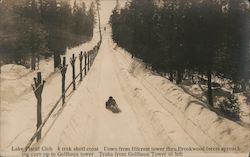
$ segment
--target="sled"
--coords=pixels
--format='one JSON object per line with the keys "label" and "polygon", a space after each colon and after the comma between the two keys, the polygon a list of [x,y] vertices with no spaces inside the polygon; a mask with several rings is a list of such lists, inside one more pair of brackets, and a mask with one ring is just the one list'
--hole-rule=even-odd
{"label": "sled", "polygon": [[107,109],[113,112],[114,113],[120,113],[121,111],[118,106],[116,102],[112,97],[111,99],[109,99],[106,103],[106,109]]}

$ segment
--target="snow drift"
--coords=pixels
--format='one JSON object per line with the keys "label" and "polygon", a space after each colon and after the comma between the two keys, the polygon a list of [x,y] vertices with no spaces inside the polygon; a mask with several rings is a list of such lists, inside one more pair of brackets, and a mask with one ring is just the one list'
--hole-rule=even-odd
{"label": "snow drift", "polygon": [[[186,93],[182,89],[171,82],[165,78],[160,76],[152,71],[146,69],[144,64],[140,61],[136,59],[131,59],[130,55],[126,52],[119,52],[121,53],[116,53],[117,57],[121,62],[126,60],[127,68],[132,75],[145,87],[151,91],[150,93],[157,99],[162,109],[166,110],[169,114],[173,116],[176,121],[189,135],[193,140],[196,145],[201,147],[206,146],[213,147],[226,147],[230,148],[239,146],[241,152],[249,152],[249,141],[246,139],[249,139],[249,128],[246,128],[234,122],[219,116],[215,113],[209,110],[204,103]],[[172,124],[164,122],[164,114],[160,111],[156,110],[155,106],[149,104],[146,111],[150,117],[152,124],[158,129],[158,134],[169,141],[174,140],[169,128]],[[137,97],[143,97],[143,95],[137,93]],[[225,150],[226,151],[233,151],[231,150]]]}

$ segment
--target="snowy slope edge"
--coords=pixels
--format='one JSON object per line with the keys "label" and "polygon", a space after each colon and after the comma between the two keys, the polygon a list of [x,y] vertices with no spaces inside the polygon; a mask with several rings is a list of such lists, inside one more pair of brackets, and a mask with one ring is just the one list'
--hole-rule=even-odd
{"label": "snowy slope edge", "polygon": [[[165,78],[161,77],[146,69],[144,65],[140,61],[131,59],[130,56],[123,52],[121,53],[116,53],[117,58],[123,58],[123,60],[127,60],[129,72],[133,74],[140,82],[152,90],[153,89],[163,96],[169,103],[165,104],[161,104],[163,108],[167,110],[176,120],[182,127],[192,138],[199,146],[231,147],[236,146],[240,146],[240,152],[249,152],[250,143],[249,142],[249,132],[248,128],[244,128],[238,124],[219,116],[205,107],[205,104],[184,92],[183,90]],[[154,115],[157,116],[157,114]],[[157,122],[160,123],[160,121]]]}

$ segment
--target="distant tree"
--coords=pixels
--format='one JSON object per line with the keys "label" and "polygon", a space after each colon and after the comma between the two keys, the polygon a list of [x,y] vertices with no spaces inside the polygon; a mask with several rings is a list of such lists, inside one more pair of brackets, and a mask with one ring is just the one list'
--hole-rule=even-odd
{"label": "distant tree", "polygon": [[41,8],[42,19],[43,20],[41,20],[45,27],[45,28],[49,35],[48,36],[48,49],[54,53],[54,68],[58,67],[60,64],[61,63],[60,54],[64,53],[66,50],[66,45],[65,41],[62,36],[63,35],[62,31],[63,27],[63,18],[60,14],[61,9],[56,0],[47,0],[43,1],[40,1],[42,9]]}
{"label": "distant tree", "polygon": [[36,58],[39,58],[40,54],[54,53],[54,68],[58,67],[61,62],[60,56],[66,52],[66,48],[76,46],[92,38],[93,34],[95,10],[94,11],[93,6],[87,11],[84,3],[75,5],[76,10],[73,10],[68,1],[60,0],[62,1],[54,0],[2,0],[0,6],[1,11],[0,19],[0,49],[2,54],[8,58],[12,57],[12,61],[14,57],[15,63],[19,63],[29,55],[31,58],[31,67],[34,71],[36,63]]}
{"label": "distant tree", "polygon": [[[244,89],[249,80],[249,55],[250,31],[249,33],[250,27],[250,15],[249,6],[247,6],[243,0],[235,1],[229,0],[229,5],[227,14],[225,16],[227,25],[225,34],[226,36],[225,42],[227,53],[226,53],[228,58],[226,58],[225,63],[229,61],[230,59],[230,65],[228,65],[228,68],[223,70],[223,74],[228,78],[232,79],[236,85],[240,85]],[[237,86],[235,86],[236,88],[236,92],[237,90]]]}
{"label": "distant tree", "polygon": [[94,2],[93,1],[90,5],[89,10],[87,12],[88,20],[87,31],[90,36],[93,36],[94,25],[96,24],[96,17],[95,19],[96,14]]}
{"label": "distant tree", "polygon": [[112,29],[112,38],[118,45],[128,50],[131,54],[143,60],[147,65],[151,65],[152,69],[162,73],[169,73],[171,82],[175,79],[177,84],[181,84],[185,71],[194,74],[205,75],[207,78],[207,85],[208,89],[207,94],[208,103],[213,107],[212,78],[214,75],[232,80],[237,88],[240,85],[243,90],[250,79],[249,61],[250,59],[249,49],[250,45],[250,17],[249,7],[244,0],[220,0],[203,0],[199,1],[195,0],[167,0],[160,4],[152,0],[131,0],[124,8],[118,11],[114,9],[110,21]]}
{"label": "distant tree", "polygon": [[184,31],[186,39],[185,39],[184,43],[186,43],[188,47],[187,48],[189,56],[187,58],[190,66],[193,70],[197,70],[201,74],[206,74],[208,79],[208,101],[211,106],[213,106],[212,86],[211,81],[212,83],[212,74],[216,69],[216,53],[219,47],[220,41],[220,33],[222,29],[222,23],[217,21],[221,21],[222,14],[221,9],[215,0],[207,0],[200,3],[194,3],[189,10],[189,17],[187,17],[190,21],[185,23],[184,27],[189,26]]}
{"label": "distant tree", "polygon": [[101,25],[101,18],[100,13],[101,5],[100,0],[96,0],[96,6],[98,18],[99,31],[100,35],[100,39],[102,40],[102,36]]}
{"label": "distant tree", "polygon": [[36,69],[36,58],[39,57],[40,53],[44,51],[47,51],[47,42],[46,40],[47,34],[43,27],[39,22],[40,18],[40,11],[39,11],[37,2],[34,0],[26,0],[24,4],[18,8],[17,9],[18,14],[20,15],[16,17],[19,18],[17,23],[17,27],[19,31],[18,33],[18,37],[16,42],[17,48],[15,52],[20,54],[27,53],[31,53],[31,69],[34,70]]}
{"label": "distant tree", "polygon": [[20,63],[21,59],[21,58],[20,54],[14,52],[15,50],[15,43],[17,39],[18,33],[18,31],[16,23],[16,16],[17,16],[14,12],[14,8],[24,2],[25,1],[21,0],[17,2],[14,0],[2,0],[0,4],[0,49],[0,53],[1,57],[0,57],[3,62],[11,62],[11,64],[14,60],[16,63]]}

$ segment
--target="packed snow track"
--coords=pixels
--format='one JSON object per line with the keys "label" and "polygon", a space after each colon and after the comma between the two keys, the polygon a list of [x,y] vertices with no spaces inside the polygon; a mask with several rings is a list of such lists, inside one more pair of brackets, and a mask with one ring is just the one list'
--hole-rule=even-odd
{"label": "packed snow track", "polygon": [[[85,146],[95,148],[104,149],[104,147],[129,147],[133,146],[144,147],[187,147],[197,148],[207,146],[213,148],[230,145],[228,140],[232,140],[243,148],[244,153],[248,148],[248,144],[245,139],[249,137],[245,129],[227,120],[219,120],[217,115],[199,105],[199,102],[190,96],[179,91],[178,87],[169,82],[166,83],[164,77],[159,79],[163,79],[162,88],[166,85],[169,88],[166,93],[175,94],[168,98],[161,91],[145,79],[135,76],[136,70],[133,60],[129,54],[117,51],[118,47],[113,42],[110,36],[110,32],[104,32],[103,41],[99,52],[89,72],[77,89],[73,94],[68,95],[66,104],[52,116],[48,123],[43,130],[43,138],[37,143],[33,144],[33,147],[38,146],[52,146],[54,151],[62,147],[78,147]],[[105,108],[105,103],[111,95],[115,99],[121,111],[117,114],[113,113]],[[176,106],[173,100],[177,102],[184,102],[187,106],[184,112]],[[195,118],[199,118],[206,117],[209,121],[204,120],[205,124]],[[197,108],[200,110],[198,116],[191,118],[196,115]],[[145,77],[148,72],[140,71]],[[151,77],[157,77],[155,83],[160,82],[156,75]],[[210,128],[217,131],[211,133]],[[224,131],[232,129],[231,133]],[[242,136],[235,138],[241,132]],[[202,153],[203,149],[196,152]]]}
{"label": "packed snow track", "polygon": [[[60,115],[54,117],[53,122],[49,129],[44,134],[44,136],[39,145],[54,146],[80,146],[84,145],[91,146],[146,146],[160,146],[166,144],[166,140],[161,138],[148,118],[146,111],[142,108],[149,102],[157,106],[158,102],[138,80],[129,73],[129,69],[125,68],[126,61],[121,58],[115,54],[114,45],[109,35],[104,35],[103,43],[101,47],[98,55],[90,71],[82,84],[72,96],[63,109]],[[168,145],[179,144],[193,146],[197,145],[189,136],[168,113],[161,112],[171,126],[173,139],[169,139]],[[105,108],[105,102],[108,100],[109,96],[113,96],[122,112],[118,114],[114,114]],[[135,95],[139,92],[143,92],[145,100],[143,100]],[[158,107],[155,112],[160,112]]]}

